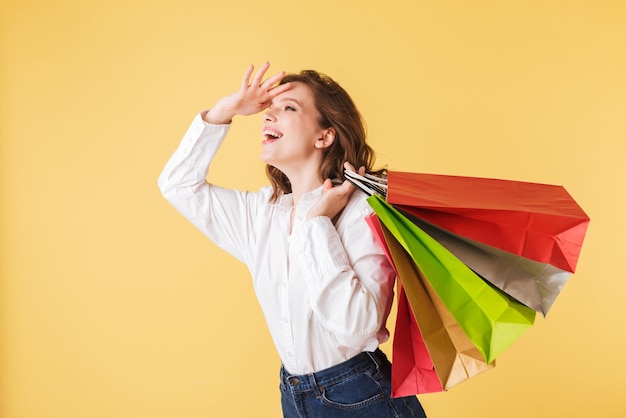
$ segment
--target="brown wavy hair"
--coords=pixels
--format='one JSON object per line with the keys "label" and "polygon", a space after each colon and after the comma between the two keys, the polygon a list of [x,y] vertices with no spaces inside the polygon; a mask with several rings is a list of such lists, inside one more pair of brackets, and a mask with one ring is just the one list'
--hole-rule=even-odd
{"label": "brown wavy hair", "polygon": [[[329,147],[324,149],[322,163],[319,169],[320,179],[343,179],[344,162],[348,161],[356,168],[364,166],[367,173],[381,175],[385,173],[385,169],[374,170],[375,154],[373,150],[366,142],[366,130],[362,117],[355,104],[347,92],[336,82],[326,75],[313,70],[304,70],[299,73],[286,75],[279,83],[298,82],[307,85],[313,92],[316,108],[320,116],[318,122],[321,128],[335,128],[335,140]],[[265,169],[273,188],[272,201],[276,201],[281,194],[291,193],[291,185],[286,175],[275,167],[268,164]]]}

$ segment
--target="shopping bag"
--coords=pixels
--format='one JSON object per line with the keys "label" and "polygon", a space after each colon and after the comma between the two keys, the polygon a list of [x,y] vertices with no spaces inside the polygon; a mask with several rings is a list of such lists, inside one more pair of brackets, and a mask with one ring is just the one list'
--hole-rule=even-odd
{"label": "shopping bag", "polygon": [[392,345],[392,397],[400,397],[426,393],[441,392],[443,387],[418,326],[408,302],[406,294],[399,280],[396,285],[398,290],[396,323]]}
{"label": "shopping bag", "polygon": [[494,179],[390,171],[388,175],[387,202],[420,218],[454,233],[538,262],[550,264],[560,269],[574,272],[590,219],[562,186]]}
{"label": "shopping bag", "polygon": [[[378,177],[346,170],[345,178],[369,195],[386,198],[370,197],[370,204],[393,236],[412,260],[414,273],[398,273],[398,282],[403,283],[402,275],[417,278],[406,283],[421,283],[432,305],[415,303],[423,292],[402,290],[410,309],[425,346],[444,390],[455,381],[444,376],[446,368],[438,362],[446,351],[445,345],[434,346],[428,332],[432,318],[441,323],[455,323],[487,364],[525,332],[534,322],[534,310],[546,314],[576,266],[589,221],[587,215],[561,186],[490,179],[395,172],[389,172],[387,177]],[[423,314],[418,306],[436,306],[436,314]],[[449,327],[445,330],[451,340],[453,327]],[[410,386],[407,378],[403,383]]]}
{"label": "shopping bag", "polygon": [[383,224],[398,241],[414,261],[420,272],[458,324],[483,356],[487,363],[491,363],[496,357],[533,325],[535,316],[534,311],[488,283],[437,242],[400,213],[377,196],[369,196],[368,201]]}
{"label": "shopping bag", "polygon": [[412,222],[454,255],[477,274],[520,302],[545,316],[572,273],[547,264],[534,261],[449,232],[404,211],[398,210]]}
{"label": "shopping bag", "polygon": [[397,278],[397,309],[396,322],[392,346],[392,397],[412,396],[418,394],[443,391],[443,386],[435,370],[434,365],[426,347],[425,343],[409,304],[405,291],[401,283],[396,266],[394,262],[381,226],[379,221],[375,214],[371,214],[366,220],[376,239],[396,272]]}
{"label": "shopping bag", "polygon": [[400,283],[423,339],[442,387],[445,390],[495,366],[495,360],[488,365],[479,351],[461,328],[458,323],[444,305],[434,290],[425,279],[411,258],[389,231],[383,225],[382,229],[394,263],[397,269]]}
{"label": "shopping bag", "polygon": [[[486,363],[479,352],[455,321],[431,289],[427,290],[424,281],[411,258],[385,227],[380,225],[375,215],[366,218],[375,236],[385,251],[398,276],[397,286],[398,292],[396,326],[393,339],[392,388],[392,397],[398,397],[446,390],[455,385],[495,366],[495,361],[490,364]],[[425,335],[421,333],[420,328],[424,329]]]}

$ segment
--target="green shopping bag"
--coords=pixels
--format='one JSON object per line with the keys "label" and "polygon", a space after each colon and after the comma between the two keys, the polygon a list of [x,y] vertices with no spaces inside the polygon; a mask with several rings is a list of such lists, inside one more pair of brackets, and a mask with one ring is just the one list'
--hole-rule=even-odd
{"label": "green shopping bag", "polygon": [[484,357],[487,363],[491,363],[494,359],[533,325],[535,316],[534,310],[518,302],[500,290],[490,285],[440,244],[378,196],[374,195],[367,199],[381,221],[410,255],[433,289],[475,346]]}

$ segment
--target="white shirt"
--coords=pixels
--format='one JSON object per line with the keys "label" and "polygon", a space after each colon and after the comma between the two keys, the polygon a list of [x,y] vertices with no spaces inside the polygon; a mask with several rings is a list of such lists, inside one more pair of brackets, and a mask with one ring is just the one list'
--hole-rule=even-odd
{"label": "white shirt", "polygon": [[[198,228],[219,246],[246,264],[252,276],[254,288],[279,355],[286,369],[293,374],[304,374],[321,370],[342,362],[364,351],[373,351],[390,336],[385,325],[391,307],[393,292],[394,273],[383,252],[376,242],[365,220],[372,211],[363,193],[356,191],[334,225],[328,217],[319,216],[306,221],[307,210],[321,197],[322,187],[303,195],[294,209],[291,194],[282,195],[276,203],[269,203],[272,187],[265,187],[256,192],[229,190],[211,184],[206,181],[209,166],[231,125],[214,125],[204,122],[198,114],[159,177],[159,186],[165,198]],[[290,217],[295,209],[291,234]]]}

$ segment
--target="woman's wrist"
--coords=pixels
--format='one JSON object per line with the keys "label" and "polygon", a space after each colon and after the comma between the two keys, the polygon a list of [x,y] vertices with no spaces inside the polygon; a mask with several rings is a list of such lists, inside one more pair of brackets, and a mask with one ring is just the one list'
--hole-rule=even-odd
{"label": "woman's wrist", "polygon": [[234,115],[234,114],[227,112],[223,110],[218,107],[216,107],[202,113],[202,119],[207,123],[219,125],[220,124],[230,124]]}
{"label": "woman's wrist", "polygon": [[217,102],[209,111],[204,114],[203,118],[207,123],[216,124],[230,124],[233,118],[237,113],[235,109],[234,103],[230,103],[233,101],[231,96],[227,96],[217,101]]}

